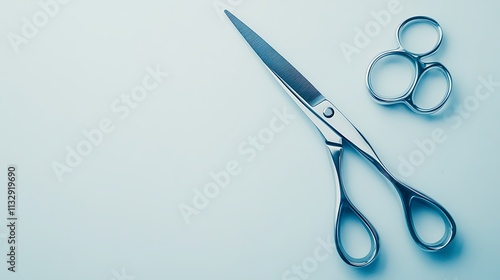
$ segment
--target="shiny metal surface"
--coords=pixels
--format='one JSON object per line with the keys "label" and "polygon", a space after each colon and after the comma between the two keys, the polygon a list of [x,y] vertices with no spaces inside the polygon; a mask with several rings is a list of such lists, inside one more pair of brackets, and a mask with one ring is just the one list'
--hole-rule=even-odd
{"label": "shiny metal surface", "polygon": [[[423,16],[416,16],[407,19],[399,26],[396,33],[396,37],[399,48],[381,53],[374,58],[369,65],[366,76],[366,84],[369,92],[374,99],[381,104],[388,105],[398,103],[404,103],[416,113],[426,114],[433,113],[442,108],[448,99],[451,93],[453,84],[451,75],[445,66],[437,62],[424,63],[422,59],[435,53],[441,45],[443,38],[443,32],[441,27],[438,22],[431,18]],[[407,59],[413,64],[414,72],[413,78],[410,87],[398,97],[387,97],[382,94],[376,92],[374,88],[372,78],[374,66],[381,60],[390,56],[399,56]],[[434,106],[427,108],[421,107],[415,103],[415,93],[419,83],[424,75],[432,70],[437,70],[442,72],[446,80],[447,86],[446,92],[442,99]],[[412,52],[405,48],[402,40],[402,36],[406,27],[420,23],[428,24],[435,28],[438,34],[438,39],[435,45],[429,51],[420,53]]]}
{"label": "shiny metal surface", "polygon": [[[347,263],[353,266],[358,267],[366,266],[374,260],[378,254],[379,250],[379,239],[378,234],[370,222],[366,218],[352,203],[346,193],[341,176],[341,170],[342,146],[333,145],[327,143],[327,147],[331,155],[336,187],[336,204],[334,220],[334,238],[336,247],[340,257]],[[345,249],[342,241],[343,237],[341,233],[341,224],[347,215],[351,215],[359,223],[363,226],[370,240],[370,247],[365,256],[358,258],[353,256]]]}
{"label": "shiny metal surface", "polygon": [[[355,267],[361,267],[369,265],[376,257],[379,250],[379,240],[377,232],[371,224],[351,202],[348,197],[344,188],[340,171],[343,140],[345,140],[372,163],[392,184],[397,191],[402,204],[408,230],[414,241],[422,248],[428,251],[437,251],[447,246],[453,239],[456,233],[456,225],[448,211],[435,201],[401,182],[391,174],[381,161],[366,139],[332,103],[324,98],[296,69],[254,32],[229,12],[225,11],[229,18],[267,66],[272,74],[298,106],[314,124],[323,136],[331,158],[336,186],[336,197],[334,229],[335,241],[338,253],[344,262]],[[353,215],[366,231],[371,243],[369,251],[366,255],[360,258],[353,257],[343,246],[340,230],[343,221],[347,215]],[[427,242],[418,235],[413,218],[415,202],[419,202],[432,210],[438,215],[442,217],[445,224],[445,231],[441,239],[436,242]],[[314,89],[312,95],[310,89]]]}
{"label": "shiny metal surface", "polygon": [[314,106],[325,99],[315,87],[306,79],[285,59],[277,52],[265,41],[246,25],[228,11],[224,11],[228,17],[241,34],[254,50],[266,65],[290,86],[295,90],[300,93],[302,97],[309,105]]}

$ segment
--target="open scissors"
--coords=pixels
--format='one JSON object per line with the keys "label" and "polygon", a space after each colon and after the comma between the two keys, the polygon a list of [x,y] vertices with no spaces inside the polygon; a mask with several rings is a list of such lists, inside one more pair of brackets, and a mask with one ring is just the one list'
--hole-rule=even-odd
{"label": "open scissors", "polygon": [[[351,202],[346,193],[344,188],[340,170],[343,147],[343,140],[345,140],[372,163],[390,181],[397,191],[402,203],[408,229],[414,241],[422,248],[429,251],[437,251],[448,245],[454,237],[456,232],[456,226],[453,219],[446,209],[429,197],[413,189],[396,179],[383,164],[368,142],[361,134],[336,107],[321,94],[314,86],[274,49],[258,35],[226,9],[226,14],[237,29],[248,43],[262,60],[273,75],[294,101],[316,126],[324,138],[333,162],[333,168],[336,186],[336,199],[334,231],[336,248],[341,258],[347,263],[353,266],[359,267],[369,265],[375,258],[379,249],[379,242],[377,233],[371,224]],[[360,258],[354,257],[344,249],[340,232],[341,222],[347,215],[352,215],[366,230],[371,242],[370,250],[365,256]],[[426,242],[418,234],[413,220],[412,211],[415,201],[425,205],[441,216],[445,224],[445,231],[441,239],[436,242]]]}
{"label": "open scissors", "polygon": [[[452,92],[452,78],[448,70],[441,63],[435,62],[426,63],[421,60],[435,53],[441,45],[443,38],[443,32],[441,26],[434,19],[424,16],[414,16],[404,21],[398,28],[396,33],[396,37],[398,45],[397,49],[392,50],[381,53],[373,59],[369,66],[366,77],[366,81],[367,87],[372,97],[378,102],[385,105],[397,103],[404,103],[415,112],[423,114],[433,113],[442,108]],[[388,97],[376,92],[373,85],[372,76],[374,70],[374,66],[383,59],[391,56],[399,56],[407,59],[413,64],[414,70],[413,78],[407,90],[400,95],[395,97]],[[431,70],[437,70],[441,71],[446,79],[447,85],[446,93],[438,104],[427,108],[418,105],[415,101],[415,92],[422,77]],[[437,32],[438,38],[436,43],[432,49],[426,52],[413,52],[404,47],[402,36],[406,28],[413,24],[419,24],[417,23],[427,24],[435,28]]]}

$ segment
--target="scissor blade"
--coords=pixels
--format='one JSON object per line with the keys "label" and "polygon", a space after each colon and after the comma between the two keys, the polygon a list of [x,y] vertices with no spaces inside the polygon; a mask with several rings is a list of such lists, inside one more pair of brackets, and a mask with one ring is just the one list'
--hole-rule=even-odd
{"label": "scissor blade", "polygon": [[[227,10],[224,10],[226,14],[241,34],[259,56],[282,86],[294,99],[295,103],[301,108],[320,131],[328,143],[335,144],[342,144],[342,139],[346,140],[378,167],[382,166],[378,157],[370,145],[363,136],[336,107],[323,96],[319,92],[314,86],[285,59],[258,35]],[[328,107],[333,108],[335,113],[332,118],[325,117],[322,111]]]}
{"label": "scissor blade", "polygon": [[226,14],[236,28],[252,48],[272,72],[274,73],[298,94],[306,102],[313,107],[326,99],[313,85],[271,46],[257,34],[229,11],[225,10]]}

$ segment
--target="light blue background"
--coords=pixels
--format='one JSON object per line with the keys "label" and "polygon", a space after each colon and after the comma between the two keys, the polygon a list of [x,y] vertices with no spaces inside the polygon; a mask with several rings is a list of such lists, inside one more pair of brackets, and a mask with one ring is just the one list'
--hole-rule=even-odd
{"label": "light blue background", "polygon": [[[121,272],[140,280],[167,279],[282,279],[283,273],[312,255],[320,239],[332,235],[334,188],[329,159],[319,134],[289,99],[227,20],[221,20],[212,1],[71,1],[15,54],[6,36],[11,32],[21,33],[22,19],[40,10],[35,1],[27,3],[8,1],[0,2],[0,62],[0,165],[4,171],[11,162],[19,167],[19,257],[17,274],[8,273],[5,262],[0,263],[0,279],[118,279]],[[439,201],[454,215],[459,233],[450,248],[439,254],[425,253],[413,244],[404,223],[396,193],[374,169],[347,147],[343,173],[351,199],[378,229],[382,246],[377,262],[368,269],[354,269],[344,264],[335,252],[308,275],[309,279],[495,279],[500,271],[496,263],[500,245],[497,239],[500,233],[498,193],[498,131],[500,87],[456,128],[444,117],[473,95],[480,75],[500,82],[498,43],[498,1],[401,1],[402,10],[348,63],[339,47],[342,42],[352,44],[356,28],[363,28],[373,18],[370,12],[386,9],[388,1],[230,1],[233,12],[266,39],[289,60],[364,133],[389,168],[398,176],[399,157],[408,157],[417,147],[414,141],[430,137],[433,129],[442,129],[448,138],[404,181]],[[446,65],[454,77],[455,87],[450,104],[440,116],[420,117],[403,106],[383,107],[373,102],[365,90],[364,77],[368,63],[377,53],[395,47],[394,31],[402,20],[421,13],[440,21],[446,36],[442,47],[433,58]],[[60,183],[51,167],[53,161],[64,162],[66,145],[74,146],[83,139],[81,130],[95,128],[105,116],[113,119],[117,129]],[[209,172],[222,170],[231,159],[239,162],[243,171],[187,225],[178,211],[180,203],[191,203],[194,188],[200,189],[211,180]],[[159,65],[171,75],[123,122],[109,108],[113,100],[142,82],[146,67]],[[241,142],[267,127],[275,109],[285,108],[297,117],[249,162],[237,150]],[[0,218],[5,221],[6,170],[1,173]],[[3,259],[7,249],[5,226],[0,227],[0,251]]]}

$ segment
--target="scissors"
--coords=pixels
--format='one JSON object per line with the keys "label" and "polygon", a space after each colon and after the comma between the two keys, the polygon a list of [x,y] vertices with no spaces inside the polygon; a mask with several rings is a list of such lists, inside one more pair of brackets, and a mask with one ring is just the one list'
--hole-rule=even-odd
{"label": "scissors", "polygon": [[[399,103],[404,103],[416,113],[425,114],[433,113],[442,108],[450,96],[452,89],[452,78],[448,70],[441,63],[435,62],[426,63],[421,60],[433,54],[439,49],[443,39],[443,32],[441,26],[434,19],[424,16],[414,16],[404,21],[397,29],[396,36],[398,48],[381,53],[372,60],[369,66],[366,77],[366,85],[372,97],[378,102],[385,105]],[[414,72],[413,78],[407,90],[397,97],[388,97],[376,92],[372,83],[372,77],[374,66],[383,59],[391,56],[402,57],[407,59],[413,64]],[[437,70],[441,71],[446,79],[447,87],[446,93],[438,104],[427,108],[417,105],[414,98],[416,89],[423,76],[431,70]],[[436,29],[438,36],[438,40],[432,49],[426,52],[413,52],[404,47],[402,36],[406,28],[413,24],[420,24],[428,24]]]}
{"label": "scissors", "polygon": [[[366,266],[374,260],[379,250],[379,240],[377,232],[372,225],[358,209],[352,204],[345,191],[340,171],[344,140],[355,148],[358,152],[369,160],[392,184],[397,191],[403,207],[406,220],[407,227],[413,240],[422,248],[429,251],[437,251],[448,245],[454,237],[456,232],[456,225],[448,211],[435,201],[424,194],[406,185],[393,176],[383,164],[373,149],[365,138],[333,104],[329,101],[295,68],[263,39],[231,13],[225,9],[226,15],[264,63],[272,74],[293,100],[309,118],[317,128],[324,138],[327,147],[333,162],[333,170],[336,187],[334,234],[336,247],[340,256],[347,264],[357,267]],[[441,216],[445,225],[444,235],[436,242],[427,242],[418,235],[412,216],[413,206],[417,202],[426,206]],[[370,240],[370,250],[364,257],[353,257],[343,246],[340,231],[341,223],[349,214],[365,228]]]}

